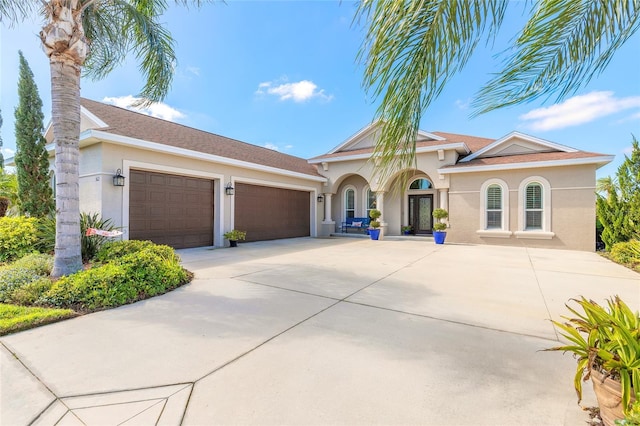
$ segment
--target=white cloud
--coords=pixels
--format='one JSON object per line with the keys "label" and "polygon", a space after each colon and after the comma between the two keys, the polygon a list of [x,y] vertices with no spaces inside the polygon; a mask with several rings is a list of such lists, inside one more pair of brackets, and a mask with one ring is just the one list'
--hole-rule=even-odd
{"label": "white cloud", "polygon": [[613,92],[609,91],[596,91],[584,95],[574,96],[559,104],[553,105],[549,107],[535,109],[519,117],[522,120],[527,121],[526,125],[531,129],[541,131],[564,128],[589,122],[614,113],[628,109],[635,108],[640,108],[640,96],[635,96],[623,98],[615,98]]}
{"label": "white cloud", "polygon": [[178,119],[185,118],[185,115],[179,111],[162,102],[156,102],[144,107],[132,106],[141,99],[128,94],[127,96],[115,97],[105,97],[102,101],[110,104],[155,117],[170,121],[175,121]]}
{"label": "white cloud", "polygon": [[468,99],[464,101],[459,99],[455,101],[455,105],[458,109],[462,110],[466,110],[469,108],[471,101],[472,100],[468,98]]}
{"label": "white cloud", "polygon": [[318,98],[328,102],[333,99],[333,95],[327,95],[323,89],[318,90],[318,86],[310,80],[303,80],[293,83],[288,83],[280,81],[264,82],[260,83],[256,92],[256,94],[263,95],[265,94],[277,96],[281,101],[292,100],[297,103],[304,102],[313,98]]}
{"label": "white cloud", "polygon": [[294,147],[292,146],[294,145],[286,145],[283,147],[279,147],[278,145],[271,143],[266,143],[265,142],[264,147],[275,151],[279,151],[280,152],[289,150]]}
{"label": "white cloud", "polygon": [[196,76],[200,76],[200,68],[192,66],[187,66],[185,70],[195,75]]}

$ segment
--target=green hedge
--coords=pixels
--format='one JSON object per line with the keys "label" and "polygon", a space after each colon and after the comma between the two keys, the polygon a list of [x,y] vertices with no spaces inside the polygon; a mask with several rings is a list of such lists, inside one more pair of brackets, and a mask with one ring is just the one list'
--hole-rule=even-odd
{"label": "green hedge", "polygon": [[158,246],[150,242],[134,241],[121,241],[107,244],[100,250],[97,257],[100,261],[109,263],[59,279],[41,299],[40,303],[61,307],[70,307],[81,310],[93,310],[118,306],[160,294],[187,282],[189,278],[188,272],[180,266],[178,257],[169,246]]}
{"label": "green hedge", "polygon": [[22,257],[35,251],[34,247],[38,239],[37,223],[37,219],[20,216],[16,217],[0,217],[0,262],[8,262]]}

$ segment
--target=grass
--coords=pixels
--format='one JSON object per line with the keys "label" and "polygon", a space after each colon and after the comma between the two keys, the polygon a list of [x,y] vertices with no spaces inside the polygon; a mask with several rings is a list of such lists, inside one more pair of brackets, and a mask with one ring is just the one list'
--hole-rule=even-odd
{"label": "grass", "polygon": [[0,336],[35,327],[65,319],[78,315],[77,313],[69,309],[55,309],[35,307],[29,307],[6,304],[0,304]]}

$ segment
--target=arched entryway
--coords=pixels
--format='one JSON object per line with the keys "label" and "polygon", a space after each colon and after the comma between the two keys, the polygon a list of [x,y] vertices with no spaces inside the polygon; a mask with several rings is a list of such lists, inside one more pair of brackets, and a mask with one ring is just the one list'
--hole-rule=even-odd
{"label": "arched entryway", "polygon": [[429,178],[424,176],[417,176],[410,179],[406,194],[406,209],[405,214],[406,222],[411,228],[410,233],[418,235],[432,234],[433,223],[433,219],[432,215],[436,201],[436,197],[437,191],[434,189],[433,184]]}

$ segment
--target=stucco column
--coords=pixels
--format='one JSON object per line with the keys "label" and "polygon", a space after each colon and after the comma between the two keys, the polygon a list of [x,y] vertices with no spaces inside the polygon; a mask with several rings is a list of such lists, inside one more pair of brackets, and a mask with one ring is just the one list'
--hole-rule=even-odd
{"label": "stucco column", "polygon": [[441,208],[448,211],[448,188],[442,188],[444,189],[439,189],[439,204],[440,208]]}
{"label": "stucco column", "polygon": [[380,211],[382,214],[380,220],[382,225],[386,224],[384,221],[384,216],[385,218],[384,211],[384,191],[377,191],[375,192],[376,196],[376,209]]}
{"label": "stucco column", "polygon": [[334,194],[328,193],[324,193],[324,207],[325,211],[323,223],[327,224],[331,223],[335,223],[334,222],[332,218],[332,195]]}

